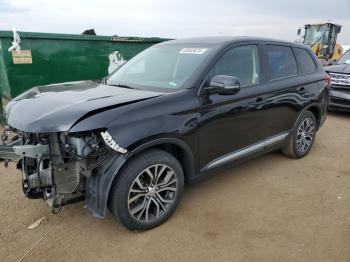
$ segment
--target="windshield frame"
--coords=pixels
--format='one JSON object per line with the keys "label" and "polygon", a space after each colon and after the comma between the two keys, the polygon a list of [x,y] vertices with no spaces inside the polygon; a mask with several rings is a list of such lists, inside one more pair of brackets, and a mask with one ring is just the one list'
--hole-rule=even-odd
{"label": "windshield frame", "polygon": [[[105,78],[105,84],[111,86],[120,84],[122,85],[126,85],[132,88],[136,89],[154,91],[159,91],[172,92],[196,87],[197,80],[210,62],[216,55],[221,46],[221,45],[217,44],[205,43],[168,43],[164,42],[164,43],[154,45],[144,50],[129,60],[121,66],[115,70]],[[204,48],[211,48],[210,52],[198,65],[181,86],[174,88],[162,87],[143,84],[138,84],[121,81],[109,82],[112,76],[131,61],[141,55],[148,50],[152,48],[160,48],[163,46],[182,46],[190,48],[197,48],[195,47]]]}
{"label": "windshield frame", "polygon": [[350,49],[348,50],[337,60],[335,64],[338,65],[345,65],[343,64],[348,65],[350,65],[350,62],[349,64],[345,63],[340,63],[340,59],[341,61],[345,56],[349,56],[349,59],[346,60],[350,60]]}

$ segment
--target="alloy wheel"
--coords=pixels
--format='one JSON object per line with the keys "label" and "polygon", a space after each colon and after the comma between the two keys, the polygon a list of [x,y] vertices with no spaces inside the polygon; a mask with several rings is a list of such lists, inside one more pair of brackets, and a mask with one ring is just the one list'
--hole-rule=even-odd
{"label": "alloy wheel", "polygon": [[133,218],[140,222],[150,222],[157,220],[163,216],[175,200],[178,185],[177,181],[177,177],[173,169],[166,165],[162,164],[156,164],[148,167],[141,171],[133,182],[128,194],[128,205],[129,211]]}
{"label": "alloy wheel", "polygon": [[301,153],[303,154],[304,153],[309,149],[312,143],[314,136],[314,132],[315,128],[313,120],[310,118],[306,118],[300,125],[297,132],[297,150]]}

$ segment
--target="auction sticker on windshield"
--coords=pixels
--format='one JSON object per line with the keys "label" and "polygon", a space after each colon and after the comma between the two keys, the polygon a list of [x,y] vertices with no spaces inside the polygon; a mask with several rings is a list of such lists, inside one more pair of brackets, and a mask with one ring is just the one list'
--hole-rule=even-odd
{"label": "auction sticker on windshield", "polygon": [[180,53],[185,54],[202,54],[208,49],[206,48],[183,48],[180,52]]}

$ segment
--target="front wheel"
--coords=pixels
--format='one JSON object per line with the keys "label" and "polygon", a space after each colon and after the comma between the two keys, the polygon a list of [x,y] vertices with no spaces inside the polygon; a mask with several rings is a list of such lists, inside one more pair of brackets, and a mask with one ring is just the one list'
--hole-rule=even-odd
{"label": "front wheel", "polygon": [[311,149],[315,140],[317,124],[316,123],[316,119],[313,113],[309,111],[304,111],[300,116],[290,137],[289,143],[286,147],[282,149],[282,152],[289,157],[294,158],[301,158],[307,155]]}
{"label": "front wheel", "polygon": [[131,159],[117,176],[118,176],[111,189],[109,205],[110,210],[113,215],[120,220],[123,225],[132,230],[146,230],[159,225],[165,221],[175,210],[183,192],[184,182],[184,177],[182,168],[178,160],[168,153],[164,151],[156,149],[152,149],[140,154]]}

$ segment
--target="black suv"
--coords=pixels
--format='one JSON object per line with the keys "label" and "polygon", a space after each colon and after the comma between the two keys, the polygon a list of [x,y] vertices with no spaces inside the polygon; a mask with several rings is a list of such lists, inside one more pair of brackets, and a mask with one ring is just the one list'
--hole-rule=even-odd
{"label": "black suv", "polygon": [[87,81],[33,88],[10,102],[6,109],[8,128],[5,138],[12,136],[7,145],[1,146],[0,157],[18,160],[18,166],[22,171],[24,194],[30,198],[43,197],[56,213],[62,205],[83,198],[95,217],[105,217],[107,208],[129,229],[149,229],[162,223],[173,213],[181,197],[184,185],[208,174],[218,172],[218,168],[228,164],[235,164],[273,150],[280,150],[289,157],[300,158],[308,154],[313,144],[317,130],[325,120],[327,108],[330,79],[310,49],[303,45],[267,39],[246,37],[210,37],[169,41],[151,47],[133,58],[101,82]]}
{"label": "black suv", "polygon": [[333,110],[350,112],[350,50],[348,50],[335,64],[324,69],[330,74],[332,80],[332,84],[330,92],[330,98],[329,109]]}

